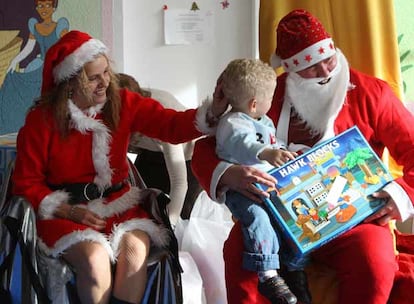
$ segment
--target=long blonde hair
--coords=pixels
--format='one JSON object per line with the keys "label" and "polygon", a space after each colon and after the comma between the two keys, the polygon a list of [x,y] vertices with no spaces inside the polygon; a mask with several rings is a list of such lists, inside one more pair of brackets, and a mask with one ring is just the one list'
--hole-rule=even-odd
{"label": "long blonde hair", "polygon": [[[74,76],[67,80],[63,81],[41,96],[34,106],[41,106],[48,107],[51,109],[54,120],[62,138],[66,137],[69,133],[70,127],[70,115],[68,107],[68,99],[71,98],[73,87],[77,87],[82,92],[84,96],[89,96],[87,89],[88,77],[83,66],[80,71]],[[108,56],[104,55],[108,61],[109,67],[110,80],[109,85],[106,91],[107,97],[107,101],[102,110],[104,121],[111,130],[116,129],[119,123],[121,107],[121,100],[119,90],[118,79],[110,67]]]}

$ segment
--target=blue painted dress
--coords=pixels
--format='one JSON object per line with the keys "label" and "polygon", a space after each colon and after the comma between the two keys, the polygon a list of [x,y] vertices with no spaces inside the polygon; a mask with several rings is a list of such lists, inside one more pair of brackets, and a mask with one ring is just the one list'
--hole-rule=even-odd
{"label": "blue painted dress", "polygon": [[43,62],[47,49],[58,40],[62,32],[69,29],[69,21],[65,18],[60,18],[57,22],[56,29],[46,36],[43,36],[36,30],[35,25],[39,22],[34,18],[30,18],[28,22],[28,26],[31,34],[35,37],[40,49],[40,54],[28,64],[23,72],[8,72],[0,89],[0,134],[4,134],[18,131],[23,124],[26,113],[28,109],[36,98],[40,96]]}

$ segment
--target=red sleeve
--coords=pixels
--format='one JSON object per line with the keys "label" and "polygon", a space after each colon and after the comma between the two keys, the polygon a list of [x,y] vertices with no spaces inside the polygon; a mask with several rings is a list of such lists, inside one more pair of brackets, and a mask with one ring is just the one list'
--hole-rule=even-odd
{"label": "red sleeve", "polygon": [[159,102],[151,98],[144,98],[138,94],[130,92],[126,90],[121,91],[123,101],[124,101],[121,115],[122,119],[132,119],[131,124],[131,131],[140,133],[148,137],[155,138],[165,142],[176,144],[186,142],[195,139],[203,134],[196,127],[197,109],[191,109],[184,111],[177,111],[173,109],[164,108]]}
{"label": "red sleeve", "polygon": [[196,142],[192,158],[192,169],[195,176],[198,180],[200,184],[207,193],[210,194],[211,178],[212,180],[213,173],[220,161],[215,152],[215,137],[204,137]]}
{"label": "red sleeve", "polygon": [[36,213],[43,198],[52,192],[47,186],[46,177],[46,170],[48,159],[48,144],[50,140],[53,127],[48,122],[45,113],[37,108],[28,113],[25,124],[19,131],[17,139],[17,152],[14,171],[12,176],[13,184],[13,194],[25,197],[33,206]]}
{"label": "red sleeve", "polygon": [[403,176],[395,179],[404,189],[409,196],[414,203],[414,135],[413,131],[414,117],[393,92],[390,86],[383,81],[353,70],[351,70],[351,83],[355,86],[348,91],[347,101],[338,116],[335,123],[336,129],[336,133],[343,131],[356,124],[364,135],[371,146],[378,155],[382,156],[385,147],[387,148],[390,154],[399,166],[403,166]]}

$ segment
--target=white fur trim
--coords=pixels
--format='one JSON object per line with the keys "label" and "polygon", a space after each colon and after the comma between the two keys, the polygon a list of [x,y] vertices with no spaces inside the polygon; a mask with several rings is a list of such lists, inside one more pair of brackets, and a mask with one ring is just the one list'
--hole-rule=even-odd
{"label": "white fur trim", "polygon": [[[345,57],[338,48],[337,53],[337,65],[330,73],[328,77],[322,78],[304,78],[296,73],[289,73],[286,80],[285,98],[285,102],[289,102],[294,107],[300,118],[311,130],[314,134],[318,134],[322,135],[321,142],[330,138],[334,135],[334,122],[345,101],[350,77],[349,67]],[[327,78],[331,79],[329,83],[322,87],[316,83]],[[319,115],[322,111],[324,115]]]}
{"label": "white fur trim", "polygon": [[132,207],[139,204],[148,198],[153,192],[148,189],[140,189],[136,187],[131,187],[131,189],[120,197],[108,203],[103,199],[99,199],[93,200],[88,202],[87,207],[88,209],[103,218],[107,218],[114,215],[118,215],[126,211]]}
{"label": "white fur trim", "polygon": [[123,235],[127,232],[135,230],[140,230],[146,232],[149,236],[154,246],[160,248],[164,248],[167,246],[170,239],[168,230],[164,227],[155,223],[150,219],[133,219],[117,225],[113,228],[111,240],[111,245],[116,257],[118,256],[120,243]]}
{"label": "white fur trim", "polygon": [[105,248],[112,262],[115,262],[115,257],[108,239],[105,235],[99,232],[92,229],[87,229],[80,231],[75,231],[62,237],[55,243],[54,247],[50,248],[44,244],[41,248],[46,255],[51,256],[55,258],[62,254],[65,250],[73,245],[83,241],[91,241],[99,243]]}
{"label": "white fur trim", "polygon": [[82,44],[82,45],[69,55],[53,69],[54,82],[57,84],[72,77],[72,76],[76,75],[83,66],[85,64],[93,60],[97,55],[102,54],[107,54],[108,49],[102,42],[96,39],[91,39]]}
{"label": "white fur trim", "polygon": [[272,53],[272,54],[269,61],[272,68],[273,67],[275,69],[281,67],[282,63],[282,62],[281,58],[274,53]]}
{"label": "white fur trim", "polygon": [[[169,240],[169,234],[167,229],[155,223],[149,219],[136,219],[125,222],[115,227],[110,241],[102,234],[92,229],[88,229],[83,231],[76,231],[63,237],[57,242],[53,248],[49,248],[42,240],[38,238],[38,245],[41,252],[39,259],[42,268],[40,271],[47,276],[47,292],[53,303],[67,303],[66,283],[72,279],[73,273],[68,265],[58,258],[66,249],[75,244],[82,241],[100,242],[107,251],[112,263],[115,263],[118,252],[119,244],[123,236],[126,232],[138,229],[147,232],[150,237],[153,244],[161,249],[167,247]],[[157,260],[157,252],[153,252],[148,259],[149,264]]]}
{"label": "white fur trim", "polygon": [[233,164],[223,161],[221,161],[216,167],[213,173],[210,185],[210,192],[209,194],[212,199],[213,200],[219,203],[224,203],[226,199],[226,195],[225,194],[228,189],[227,188],[221,189],[220,193],[218,190],[218,184],[222,176],[227,169],[233,165]]}
{"label": "white fur trim", "polygon": [[281,64],[286,72],[297,72],[305,69],[321,61],[334,55],[336,52],[332,38],[328,38],[321,40],[289,58],[281,60]]}
{"label": "white fur trim", "polygon": [[69,201],[69,194],[66,192],[61,190],[57,190],[44,197],[39,206],[38,213],[39,218],[42,219],[50,219],[54,218],[54,213],[58,206]]}
{"label": "white fur trim", "polygon": [[388,183],[382,190],[386,191],[392,198],[394,201],[396,203],[400,218],[397,220],[403,221],[407,220],[409,218],[414,217],[414,208],[412,202],[409,197],[407,193],[405,191],[396,181],[391,181],[393,182]]}
{"label": "white fur trim", "polygon": [[93,132],[92,155],[94,166],[97,173],[95,177],[94,181],[98,186],[103,191],[106,187],[111,185],[112,171],[109,165],[109,148],[111,140],[111,136],[108,128],[100,121],[88,116],[83,112],[70,100],[68,100],[68,105],[71,116],[72,127],[84,134],[88,131]]}
{"label": "white fur trim", "polygon": [[209,112],[212,105],[212,100],[207,99],[205,100],[204,100],[201,106],[197,109],[196,118],[196,126],[199,131],[205,134],[209,134],[211,135],[215,134],[216,127],[210,127],[207,121],[207,116]]}
{"label": "white fur trim", "polygon": [[119,244],[124,233],[135,230],[140,230],[146,232],[149,236],[153,245],[160,248],[165,248],[168,244],[170,238],[168,229],[163,226],[156,223],[150,219],[145,219],[135,218],[137,219],[132,219],[118,225],[114,226],[111,236],[108,239],[104,234],[92,229],[88,229],[81,231],[78,230],[64,236],[58,240],[52,248],[48,247],[41,239],[38,239],[39,248],[48,256],[55,258],[59,257],[63,253],[70,247],[80,242],[87,241],[95,242],[101,244],[107,252],[112,263],[114,263],[118,254]]}

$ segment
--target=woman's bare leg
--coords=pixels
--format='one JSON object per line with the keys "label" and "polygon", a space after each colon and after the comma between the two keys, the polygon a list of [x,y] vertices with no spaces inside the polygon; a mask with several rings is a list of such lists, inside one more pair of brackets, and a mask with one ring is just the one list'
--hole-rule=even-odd
{"label": "woman's bare leg", "polygon": [[138,230],[124,233],[120,245],[116,271],[113,295],[118,299],[132,303],[139,303],[144,295],[147,278],[147,258],[149,253],[150,241],[149,237],[145,232]]}
{"label": "woman's bare leg", "polygon": [[111,292],[111,265],[109,256],[106,250],[101,244],[93,242],[81,242],[70,247],[62,257],[76,270],[76,283],[78,295],[82,303],[108,303]]}

